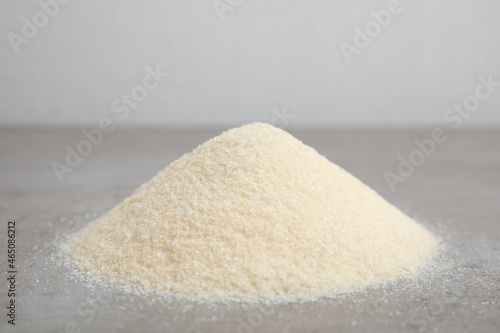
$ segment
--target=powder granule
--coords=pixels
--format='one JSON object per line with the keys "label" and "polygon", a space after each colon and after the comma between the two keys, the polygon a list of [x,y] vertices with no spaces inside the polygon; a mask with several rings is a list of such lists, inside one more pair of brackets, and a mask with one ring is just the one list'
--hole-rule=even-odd
{"label": "powder granule", "polygon": [[231,298],[246,299],[308,298],[361,288],[402,276],[413,276],[436,252],[436,241],[433,235],[356,178],[286,132],[266,124],[255,123],[227,131],[201,145],[168,166],[113,209],[70,239],[64,248],[81,268],[95,276],[130,285],[188,296],[221,299]]}

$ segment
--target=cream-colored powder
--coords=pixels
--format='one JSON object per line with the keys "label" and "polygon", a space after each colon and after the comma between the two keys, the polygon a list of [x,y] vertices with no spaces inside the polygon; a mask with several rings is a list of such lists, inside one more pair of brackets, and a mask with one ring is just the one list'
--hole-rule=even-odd
{"label": "cream-colored powder", "polygon": [[402,276],[413,276],[436,252],[436,240],[430,233],[353,176],[286,132],[266,124],[254,123],[222,133],[174,162],[105,215],[78,233],[66,244],[65,249],[81,268],[93,275],[116,282],[196,297],[223,298],[309,298],[368,286]]}

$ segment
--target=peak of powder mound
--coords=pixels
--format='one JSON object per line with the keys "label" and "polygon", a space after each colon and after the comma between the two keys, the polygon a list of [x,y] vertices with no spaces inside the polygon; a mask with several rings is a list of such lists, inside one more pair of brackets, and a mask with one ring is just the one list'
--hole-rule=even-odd
{"label": "peak of powder mound", "polygon": [[65,249],[80,267],[92,275],[121,283],[183,295],[218,299],[233,298],[243,299],[308,298],[361,288],[402,276],[413,276],[436,252],[436,240],[430,233],[353,176],[283,130],[261,123],[255,123],[224,132],[175,161],[106,214],[78,233],[66,244]]}

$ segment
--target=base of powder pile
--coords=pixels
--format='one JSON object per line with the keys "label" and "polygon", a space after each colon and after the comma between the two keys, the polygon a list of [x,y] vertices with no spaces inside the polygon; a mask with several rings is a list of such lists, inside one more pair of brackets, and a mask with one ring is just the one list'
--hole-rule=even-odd
{"label": "base of powder pile", "polygon": [[270,305],[288,304],[292,303],[297,304],[333,300],[348,299],[375,290],[392,290],[397,289],[406,290],[431,280],[434,273],[445,269],[446,261],[443,257],[448,250],[446,245],[439,236],[435,236],[437,241],[436,255],[423,264],[420,268],[403,276],[399,276],[385,281],[375,281],[369,284],[354,289],[342,290],[331,290],[327,292],[314,292],[303,294],[265,295],[250,297],[227,295],[214,297],[203,293],[193,294],[176,293],[152,288],[147,288],[139,284],[132,284],[128,282],[110,279],[85,270],[78,266],[64,248],[69,240],[68,236],[64,241],[58,240],[56,246],[58,250],[52,258],[55,262],[68,268],[68,278],[90,290],[97,289],[110,289],[143,298],[150,298],[154,296],[157,301],[162,300],[168,303],[179,301],[193,303],[232,306],[239,306],[263,304]]}
{"label": "base of powder pile", "polygon": [[414,277],[436,255],[438,243],[435,236],[391,204],[355,177],[285,131],[266,124],[256,123],[229,130],[201,145],[172,163],[103,216],[71,237],[64,246],[64,251],[84,273],[143,292],[155,291],[201,299],[220,300],[236,299],[245,300],[305,300],[373,286],[400,278]]}

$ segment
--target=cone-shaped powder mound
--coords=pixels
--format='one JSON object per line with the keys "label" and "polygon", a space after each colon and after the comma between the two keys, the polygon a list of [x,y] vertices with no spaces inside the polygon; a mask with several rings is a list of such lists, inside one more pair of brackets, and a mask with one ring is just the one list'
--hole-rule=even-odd
{"label": "cone-shaped powder mound", "polygon": [[266,124],[255,123],[227,131],[203,144],[174,162],[109,212],[77,234],[66,244],[65,249],[80,267],[92,275],[118,282],[189,296],[216,298],[309,298],[359,288],[403,276],[413,276],[435,253],[436,241],[430,233],[353,176],[286,132]]}

